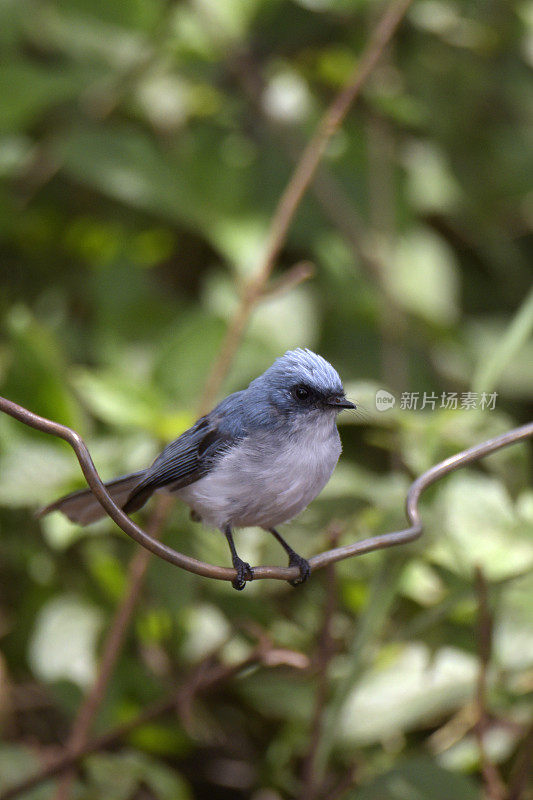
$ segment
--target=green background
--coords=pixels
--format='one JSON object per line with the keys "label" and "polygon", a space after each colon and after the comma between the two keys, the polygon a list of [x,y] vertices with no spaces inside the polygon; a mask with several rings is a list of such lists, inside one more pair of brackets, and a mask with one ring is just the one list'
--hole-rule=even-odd
{"label": "green background", "polygon": [[[384,7],[368,0],[56,0],[4,0],[0,5],[0,315],[1,394],[77,431],[85,438],[103,479],[142,467],[196,419],[206,380],[238,304],[242,285],[259,268],[272,215],[298,156],[326,107],[350,77]],[[529,420],[533,406],[532,131],[533,2],[500,0],[487,3],[417,0],[328,150],[276,262],[272,282],[303,260],[315,265],[311,279],[266,298],[256,309],[218,395],[241,388],[289,347],[309,346],[333,362],[360,411],[340,418],[344,455],[326,491],[283,532],[297,551],[308,556],[330,546],[334,531],[342,544],[404,526],[403,500],[411,480],[441,459]],[[170,713],[138,728],[115,748],[87,757],[71,791],[78,798],[242,798],[339,797],[369,800],[502,799],[488,786],[476,733],[476,687],[482,666],[476,565],[485,577],[493,623],[486,696],[485,760],[499,771],[504,787],[517,787],[525,737],[533,718],[533,501],[530,450],[520,444],[443,480],[422,501],[425,536],[415,545],[341,562],[334,576],[321,571],[297,591],[277,581],[259,581],[238,595],[229,584],[198,578],[154,558],[92,734],[110,730],[179,686],[209,652],[225,666],[246,657],[258,638],[295,652],[277,665],[258,665],[193,701],[189,717]],[[38,522],[32,510],[85,483],[69,446],[0,414],[0,788],[23,778],[65,742],[83,695],[94,679],[103,639],[128,582],[128,565],[137,547],[108,520],[84,530],[55,515]],[[212,563],[229,564],[224,538],[189,521],[187,509],[176,502],[163,535],[171,546]],[[237,533],[238,550],[251,563],[286,563],[278,544],[257,530]],[[442,409],[441,395],[476,392],[477,408]],[[388,390],[398,399],[394,410],[376,411],[375,391]],[[315,729],[319,743],[311,787],[305,783]],[[420,393],[416,411],[400,408],[401,393]],[[497,392],[495,410],[479,409],[482,393]],[[424,392],[437,397],[434,410],[420,407]],[[27,797],[54,797],[51,782]],[[533,798],[525,786],[513,798]]]}

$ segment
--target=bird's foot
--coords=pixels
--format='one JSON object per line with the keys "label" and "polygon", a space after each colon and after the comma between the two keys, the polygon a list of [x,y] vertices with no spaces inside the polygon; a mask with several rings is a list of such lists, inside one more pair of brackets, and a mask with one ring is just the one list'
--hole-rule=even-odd
{"label": "bird's foot", "polygon": [[237,572],[237,576],[232,582],[233,588],[239,591],[243,590],[245,588],[246,582],[253,580],[254,576],[253,568],[246,562],[237,557],[233,559],[233,565]]}
{"label": "bird's foot", "polygon": [[289,557],[289,567],[297,566],[300,571],[300,575],[297,579],[289,581],[292,586],[296,587],[305,582],[311,576],[311,570],[309,562],[304,558],[293,551]]}

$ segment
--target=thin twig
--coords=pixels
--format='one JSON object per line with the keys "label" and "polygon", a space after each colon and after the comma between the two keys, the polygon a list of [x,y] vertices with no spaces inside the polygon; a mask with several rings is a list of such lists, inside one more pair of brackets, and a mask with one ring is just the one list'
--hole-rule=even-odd
{"label": "thin twig", "polygon": [[[105,639],[96,679],[79,707],[65,748],[66,754],[79,751],[86,744],[92,723],[105,696],[106,690],[121,652],[127,632],[129,623],[134,611],[143,584],[151,553],[144,548],[137,551],[130,561],[125,593],[115,613]],[[158,538],[166,520],[172,501],[169,496],[162,495],[157,498],[157,502],[147,528],[154,538]],[[67,800],[75,772],[66,772],[55,794],[55,800]]]}
{"label": "thin twig", "polygon": [[329,789],[327,795],[327,800],[340,800],[345,793],[353,787],[355,781],[358,763],[354,760],[345,770],[342,776],[336,785]]}
{"label": "thin twig", "polygon": [[478,641],[479,667],[476,698],[477,710],[477,722],[475,729],[480,756],[481,770],[488,800],[506,800],[506,789],[496,767],[489,759],[485,746],[485,734],[487,729],[489,718],[487,707],[487,677],[492,651],[493,617],[489,606],[487,582],[481,567],[477,565],[475,573],[475,583],[478,600],[478,623],[477,627]]}
{"label": "thin twig", "polygon": [[[0,793],[0,800],[12,800],[40,784],[70,769],[87,756],[97,751],[105,749],[123,739],[134,730],[164,714],[173,711],[178,714],[182,704],[182,698],[205,693],[219,685],[223,684],[255,664],[267,667],[281,663],[295,667],[298,662],[293,651],[276,648],[277,660],[271,663],[268,649],[262,643],[245,658],[233,665],[225,665],[213,660],[212,653],[199,664],[179,688],[147,707],[136,717],[115,727],[115,728],[83,745],[71,749],[49,763],[32,776],[12,786]],[[282,661],[282,652],[286,653],[286,660]]]}
{"label": "thin twig", "polygon": [[[163,559],[192,573],[220,580],[233,581],[237,575],[235,569],[212,565],[181,553],[155,539],[130,519],[115,503],[107,491],[97,472],[86,445],[80,435],[71,429],[35,414],[10,400],[0,397],[0,410],[33,428],[66,440],[74,450],[90,489],[108,514],[123,531],[138,543]],[[533,436],[533,423],[528,423],[465,450],[446,459],[425,472],[411,484],[406,501],[406,514],[410,524],[408,528],[380,535],[351,544],[325,551],[312,557],[309,561],[312,572],[344,559],[411,542],[419,538],[424,533],[418,505],[422,492],[438,480],[452,472],[491,454],[504,447],[524,441]],[[299,567],[254,566],[254,579],[275,579],[285,581],[297,579],[299,575]]]}
{"label": "thin twig", "polygon": [[[382,265],[366,223],[352,203],[338,179],[322,161],[313,177],[310,190],[320,206],[326,218],[336,227],[372,281],[378,281],[381,293],[388,293],[388,286],[382,279]],[[279,123],[266,113],[261,100],[266,85],[251,52],[240,50],[232,55],[228,62],[228,68],[236,77],[245,95],[255,111],[260,117],[268,139],[274,134],[291,162],[296,163],[303,148],[303,144],[298,134]],[[210,25],[212,35],[218,37],[221,49],[227,51],[231,46],[231,42],[221,34],[221,26],[211,18],[210,14],[214,9],[211,3],[207,8],[203,6],[204,18]]]}
{"label": "thin twig", "polygon": [[[387,242],[387,250],[391,251],[392,222],[391,203],[391,135],[383,119],[375,115],[371,119],[371,128],[369,132],[371,215],[370,226],[363,221],[339,182],[322,162],[319,166],[311,183],[310,190],[320,205],[325,217],[336,227],[370,280],[378,285],[381,299],[379,318],[384,344],[382,362],[382,373],[394,388],[405,384],[405,366],[401,348],[398,341],[398,332],[402,333],[404,326],[402,315],[385,279],[384,257],[382,244],[378,247],[377,242]],[[294,162],[302,148],[295,134],[273,120],[265,111],[260,100],[265,85],[250,53],[241,51],[236,53],[228,62],[229,69],[237,78],[246,96],[267,127],[268,131],[274,133],[290,159]],[[220,26],[215,24],[210,15],[214,7],[202,7],[214,35],[220,38]],[[379,74],[373,77],[379,81]]]}
{"label": "thin twig", "polygon": [[[320,205],[325,216],[339,231],[368,275],[374,281],[379,278],[381,291],[387,294],[388,288],[381,278],[382,266],[368,232],[368,227],[352,203],[339,181],[322,161],[313,177],[310,190]],[[245,95],[256,113],[260,116],[267,138],[274,134],[291,162],[296,163],[304,146],[299,136],[292,130],[274,120],[264,109],[261,100],[266,85],[260,72],[257,68],[253,54],[246,50],[238,49],[228,59],[228,68],[237,79]],[[221,50],[226,52],[232,48],[233,44],[231,37],[221,28],[222,22],[218,17],[215,21],[211,15],[215,9],[213,5],[202,4],[203,20],[209,24],[211,36],[215,37]]]}
{"label": "thin twig", "polygon": [[314,265],[308,261],[303,261],[297,263],[283,274],[279,279],[265,288],[262,295],[262,300],[264,301],[288,292],[313,276],[314,272]]}
{"label": "thin twig", "polygon": [[214,367],[207,379],[205,391],[206,407],[212,403],[219,389],[226,371],[226,364],[231,361],[254,308],[266,286],[283,245],[295,214],[314,176],[329,142],[340,126],[403,18],[413,0],[397,0],[389,5],[373,32],[356,68],[344,88],[334,99],[322,117],[313,136],[305,148],[279,201],[271,222],[263,257],[257,271],[245,285],[242,294],[241,313],[235,316],[227,331]]}
{"label": "thin twig", "polygon": [[[315,705],[311,727],[309,748],[304,763],[302,772],[303,776],[300,795],[303,800],[313,800],[319,795],[321,787],[318,783],[316,773],[316,758],[323,729],[324,716],[328,697],[328,675],[330,663],[334,653],[333,626],[333,620],[337,606],[338,596],[337,578],[334,563],[326,567],[324,579],[326,594],[323,623],[319,636],[317,652],[317,683],[315,699]],[[340,533],[340,529],[330,531],[329,542],[334,545],[338,540]]]}
{"label": "thin twig", "polygon": [[509,780],[509,785],[508,800],[526,800],[526,797],[532,796],[528,792],[528,788],[531,784],[531,776],[533,773],[533,724],[531,724],[523,737],[522,743],[519,749],[512,768]]}

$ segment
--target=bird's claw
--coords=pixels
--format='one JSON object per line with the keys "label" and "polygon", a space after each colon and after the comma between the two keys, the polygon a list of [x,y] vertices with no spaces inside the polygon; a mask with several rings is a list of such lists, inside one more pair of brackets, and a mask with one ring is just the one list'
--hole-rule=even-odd
{"label": "bird's claw", "polygon": [[246,562],[242,561],[239,557],[233,560],[233,565],[237,572],[237,576],[232,582],[233,588],[239,591],[243,590],[245,588],[246,582],[253,580],[254,576],[253,568]]}
{"label": "bird's claw", "polygon": [[306,559],[294,552],[289,557],[289,567],[297,566],[300,571],[300,575],[297,579],[289,581],[291,586],[296,587],[305,582],[311,576],[311,570],[309,562]]}

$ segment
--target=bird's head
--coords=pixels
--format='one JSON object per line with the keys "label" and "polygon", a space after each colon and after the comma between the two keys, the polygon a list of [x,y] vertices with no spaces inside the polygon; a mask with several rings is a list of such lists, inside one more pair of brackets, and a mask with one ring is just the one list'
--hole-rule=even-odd
{"label": "bird's head", "polygon": [[343,409],[355,409],[356,405],[346,398],[340,377],[331,364],[322,357],[307,349],[298,348],[287,352],[275,361],[269,369],[250,384],[249,391],[255,396],[269,403],[277,411],[284,414],[309,415],[312,411],[314,416],[325,413],[333,417]]}

